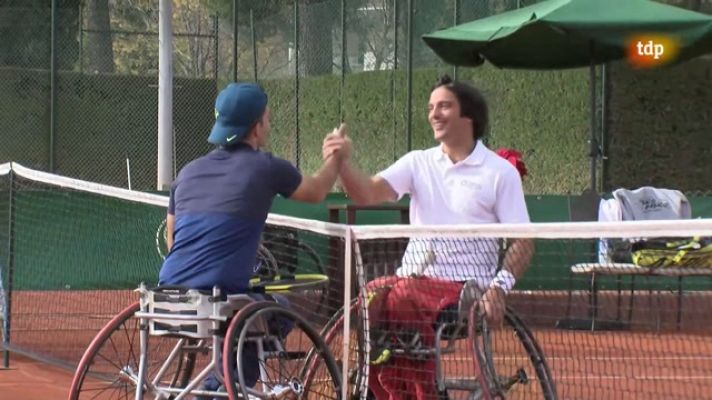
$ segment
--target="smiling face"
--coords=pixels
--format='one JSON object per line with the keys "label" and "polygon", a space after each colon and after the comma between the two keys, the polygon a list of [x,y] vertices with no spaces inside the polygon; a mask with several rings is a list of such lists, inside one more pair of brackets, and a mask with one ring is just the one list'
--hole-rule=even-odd
{"label": "smiling face", "polygon": [[434,139],[439,142],[459,142],[468,137],[472,138],[472,119],[461,116],[461,111],[460,104],[455,94],[445,87],[441,86],[432,91],[428,105],[428,119],[433,131]]}

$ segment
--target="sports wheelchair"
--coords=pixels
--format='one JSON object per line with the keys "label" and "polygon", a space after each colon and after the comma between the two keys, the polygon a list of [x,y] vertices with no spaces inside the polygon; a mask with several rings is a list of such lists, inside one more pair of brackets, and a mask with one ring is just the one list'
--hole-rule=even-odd
{"label": "sports wheelchair", "polygon": [[[459,301],[440,310],[434,327],[435,337],[434,345],[426,346],[417,332],[374,332],[367,328],[369,296],[365,294],[353,300],[348,313],[350,319],[349,354],[341,356],[349,359],[349,369],[344,381],[350,399],[375,399],[364,376],[373,373],[373,366],[389,362],[388,358],[403,357],[413,360],[432,360],[435,366],[435,383],[438,399],[506,399],[531,398],[553,400],[558,399],[553,379],[544,355],[533,334],[511,308],[506,309],[503,328],[488,326],[479,302],[481,295],[475,283],[471,281],[465,283],[460,293]],[[344,312],[340,309],[322,329],[322,335],[339,362],[344,330]]]}
{"label": "sports wheelchair", "polygon": [[[256,293],[231,295],[223,295],[218,288],[206,292],[178,287],[160,287],[150,290],[143,284],[137,289],[141,299],[115,316],[95,337],[81,359],[72,382],[69,399],[193,399],[304,399],[311,398],[340,399],[341,375],[335,360],[324,341],[308,321],[288,307],[269,299],[271,292],[283,292],[290,283],[286,281],[265,283],[256,278],[252,283]],[[217,388],[206,388],[201,386],[210,375],[222,384]]]}

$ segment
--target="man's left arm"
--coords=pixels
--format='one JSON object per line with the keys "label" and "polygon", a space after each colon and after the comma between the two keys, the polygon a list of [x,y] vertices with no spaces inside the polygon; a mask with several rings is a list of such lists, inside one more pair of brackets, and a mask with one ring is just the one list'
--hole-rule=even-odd
{"label": "man's left arm", "polygon": [[[492,323],[501,324],[505,306],[504,296],[514,287],[517,280],[523,276],[529,265],[534,251],[534,242],[530,239],[510,239],[499,270],[495,278],[483,297],[485,311]],[[494,210],[500,223],[529,223],[529,218],[522,187],[521,178],[515,168],[513,168],[503,173],[497,187],[497,198]]]}
{"label": "man's left arm", "polygon": [[[498,183],[495,209],[499,223],[529,223],[530,221],[523,190],[521,178],[516,169],[512,168],[503,172]],[[529,265],[534,252],[534,245],[532,239],[509,239],[509,241],[501,267],[511,273],[516,280],[523,276]]]}
{"label": "man's left arm", "polygon": [[532,239],[512,239],[510,244],[507,247],[502,264],[502,269],[505,269],[511,273],[518,280],[523,276],[530,264],[530,262],[534,252],[534,244]]}

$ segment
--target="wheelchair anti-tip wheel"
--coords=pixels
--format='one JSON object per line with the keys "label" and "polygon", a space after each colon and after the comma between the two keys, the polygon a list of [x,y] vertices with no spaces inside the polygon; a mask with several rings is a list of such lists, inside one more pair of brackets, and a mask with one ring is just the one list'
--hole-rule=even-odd
{"label": "wheelchair anti-tip wheel", "polygon": [[[223,372],[225,383],[230,399],[340,399],[341,381],[340,372],[330,351],[317,331],[302,317],[295,312],[281,305],[268,301],[252,303],[240,310],[232,320],[225,336],[223,352]],[[306,362],[316,373],[307,374],[307,380],[302,373]],[[308,357],[312,351],[316,358]]]}

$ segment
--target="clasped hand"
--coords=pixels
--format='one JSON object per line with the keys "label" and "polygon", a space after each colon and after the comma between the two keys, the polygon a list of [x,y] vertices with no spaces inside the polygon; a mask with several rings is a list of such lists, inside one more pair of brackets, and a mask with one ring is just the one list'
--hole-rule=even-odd
{"label": "clasped hand", "polygon": [[334,129],[331,133],[327,134],[323,141],[322,152],[323,159],[326,161],[331,157],[338,157],[339,161],[346,161],[350,159],[352,150],[351,141],[347,134],[346,124],[342,123],[339,127]]}

